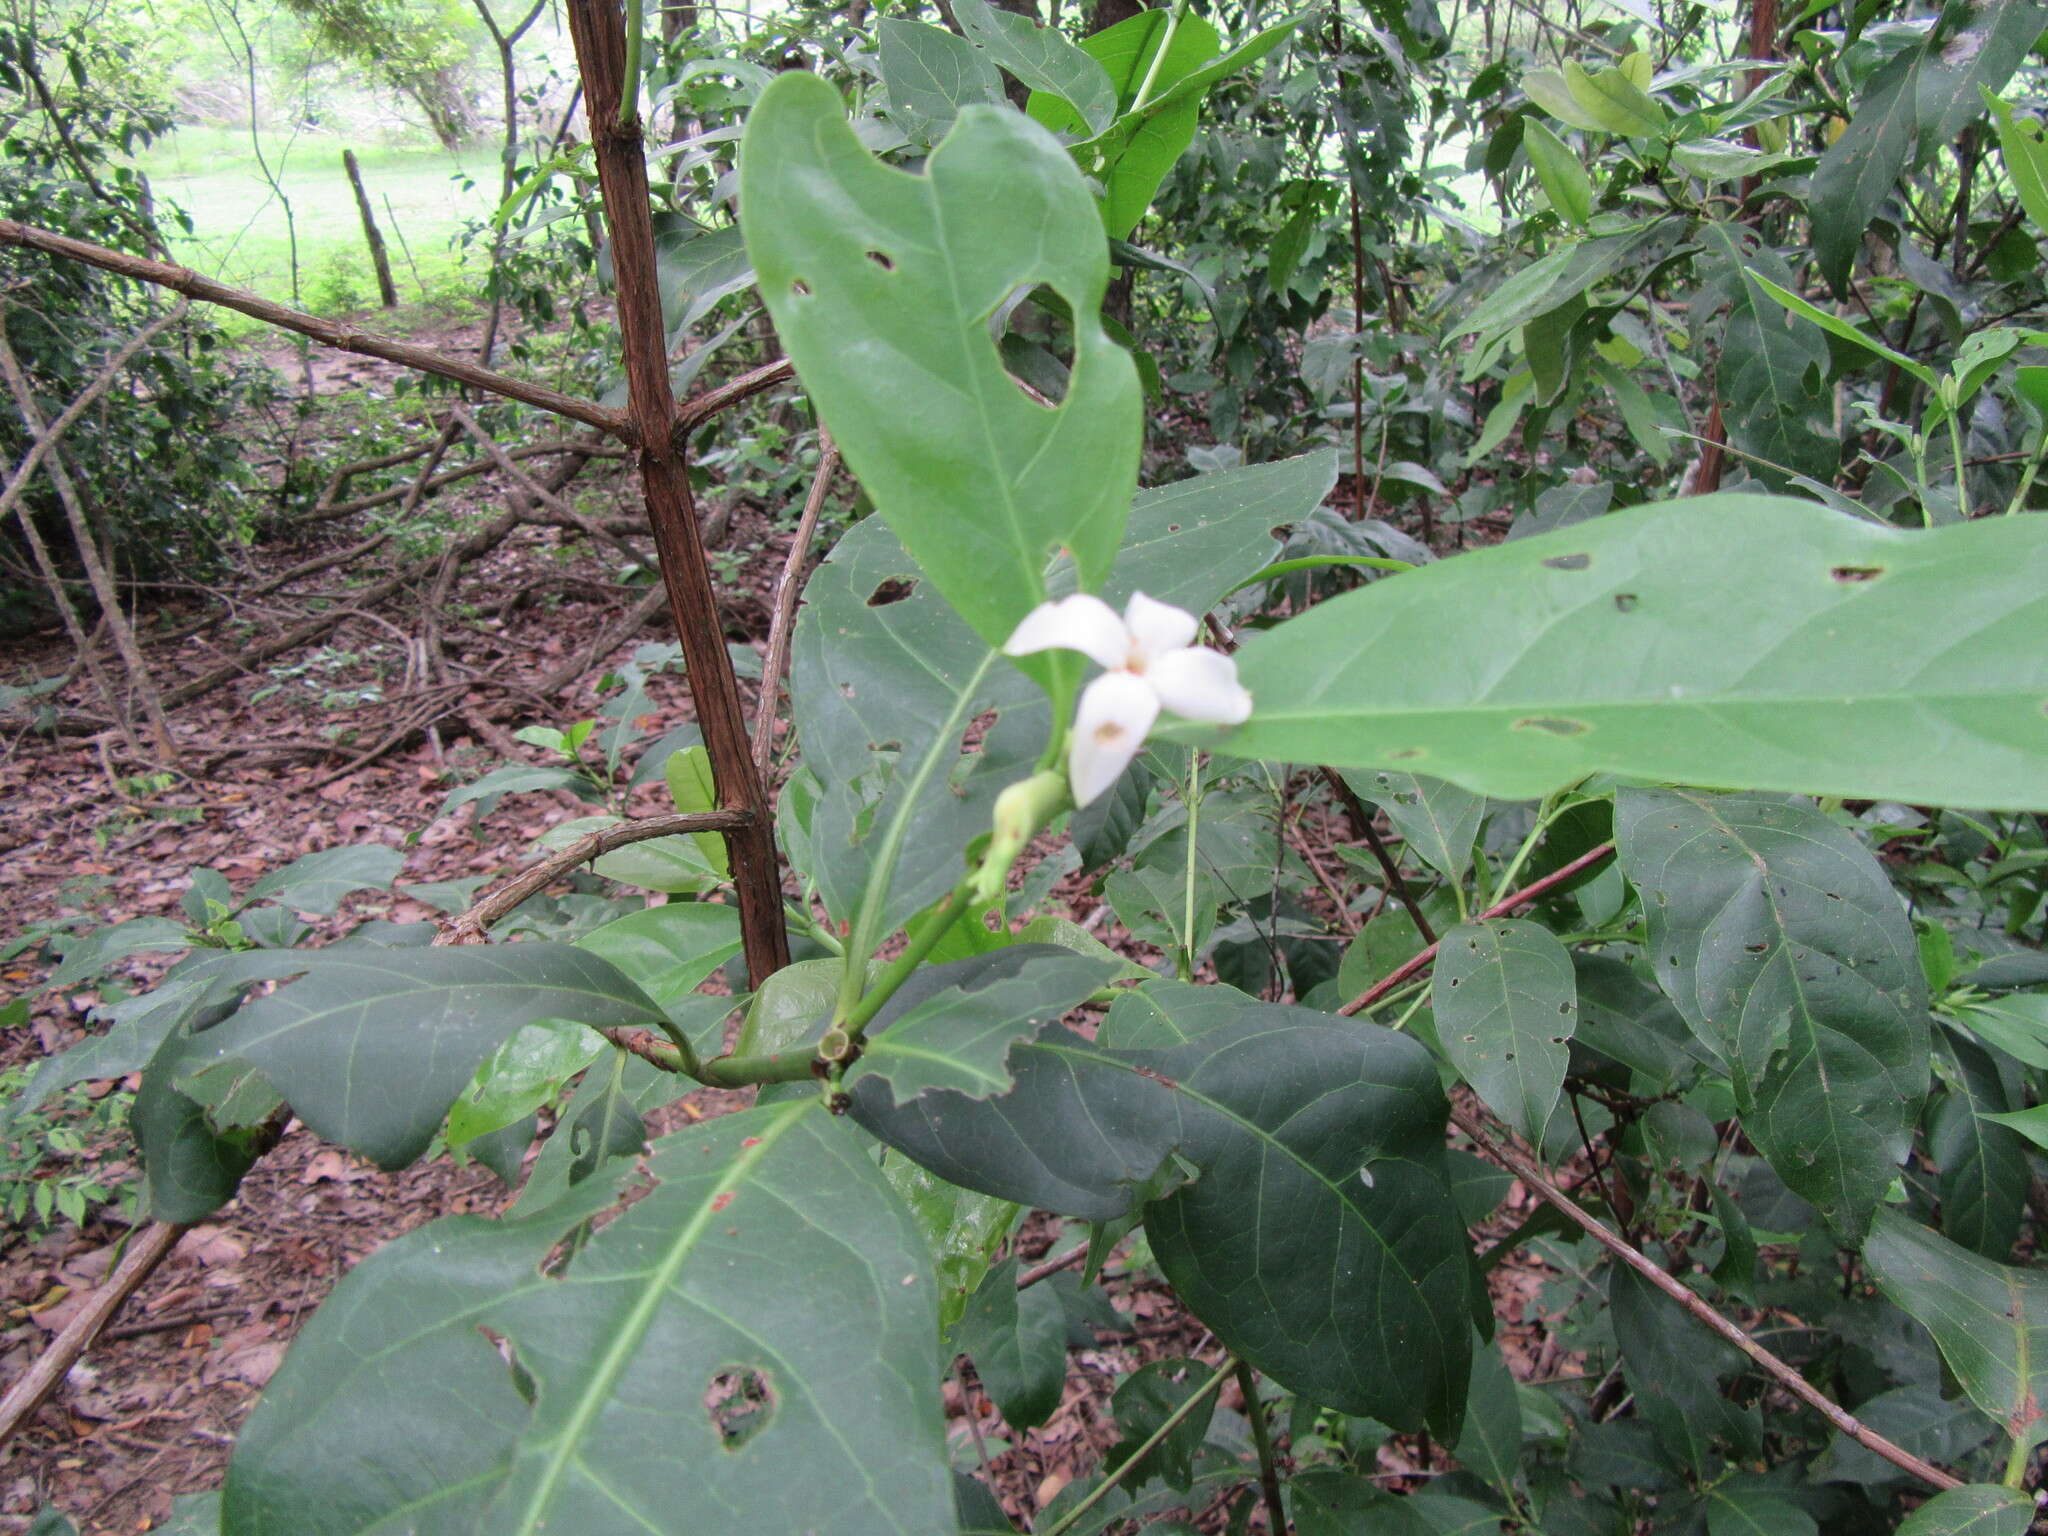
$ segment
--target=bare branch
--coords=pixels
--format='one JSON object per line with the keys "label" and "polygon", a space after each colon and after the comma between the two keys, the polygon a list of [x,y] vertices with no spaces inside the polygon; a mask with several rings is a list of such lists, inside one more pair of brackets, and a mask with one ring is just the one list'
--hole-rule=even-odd
{"label": "bare branch", "polygon": [[394,362],[595,426],[629,443],[638,441],[626,413],[454,358],[438,350],[322,319],[206,278],[188,268],[135,256],[12,220],[0,219],[0,243],[33,249],[176,291],[190,298],[232,309],[279,328],[302,334],[333,348]]}
{"label": "bare branch", "polygon": [[768,780],[778,690],[787,661],[803,570],[830,483],[839,465],[839,452],[828,431],[820,430],[821,458],[776,591],[774,615],[764,665],[757,706],[752,747],[756,774],[765,785]]}

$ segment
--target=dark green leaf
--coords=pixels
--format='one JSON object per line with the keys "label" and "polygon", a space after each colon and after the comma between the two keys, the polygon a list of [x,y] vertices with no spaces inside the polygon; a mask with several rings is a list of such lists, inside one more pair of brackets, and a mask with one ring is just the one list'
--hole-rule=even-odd
{"label": "dark green leaf", "polygon": [[1059,1406],[1067,1373],[1065,1312],[1054,1290],[1043,1284],[1018,1290],[1018,1262],[1012,1257],[988,1269],[951,1336],[952,1345],[972,1358],[981,1383],[1013,1429],[1027,1430],[1044,1423]]}
{"label": "dark green leaf", "polygon": [[83,935],[67,935],[62,938],[61,962],[45,984],[50,989],[65,989],[101,974],[120,961],[138,953],[175,951],[191,947],[194,935],[186,924],[164,917],[143,917],[107,926]]}
{"label": "dark green leaf", "polygon": [[1351,773],[1344,776],[1356,793],[1380,807],[1407,843],[1407,850],[1457,883],[1471,867],[1472,851],[1487,810],[1485,797],[1442,780],[1387,770]]}
{"label": "dark green leaf", "polygon": [[1716,1339],[1685,1315],[1678,1305],[1629,1268],[1616,1264],[1608,1274],[1609,1311],[1628,1382],[1635,1392],[1638,1412],[1648,1420],[1665,1451],[1700,1474],[1714,1468],[1713,1446],[1725,1443],[1739,1453],[1754,1454],[1760,1449],[1760,1428],[1755,1410],[1740,1408],[1721,1393],[1720,1380],[1745,1370],[1747,1362],[1733,1347]]}
{"label": "dark green leaf", "polygon": [[1451,929],[1443,935],[1430,989],[1438,1033],[1446,1054],[1486,1104],[1537,1147],[1543,1144],[1545,1130],[1560,1098],[1577,1011],[1576,984],[1571,956],[1549,931],[1526,920],[1494,919]]}
{"label": "dark green leaf", "polygon": [[1945,1490],[1913,1512],[1899,1528],[1899,1536],[2025,1536],[2033,1526],[2036,1510],[2033,1499],[2021,1491],[1996,1485],[1978,1484]]}
{"label": "dark green leaf", "polygon": [[601,1028],[652,1023],[663,1015],[619,970],[595,956],[561,944],[523,943],[329,955],[311,975],[251,1005],[194,1039],[197,1049],[176,1080],[184,1089],[245,1062],[263,1074],[311,1129],[388,1167],[404,1166],[425,1151],[448,1108],[487,1054],[525,1023],[554,1017]]}
{"label": "dark green leaf", "polygon": [[1817,1536],[1818,1527],[1811,1515],[1778,1495],[1753,1488],[1724,1484],[1706,1490],[1709,1536]]}
{"label": "dark green leaf", "polygon": [[1821,158],[1811,180],[1807,201],[1814,229],[1814,248],[1822,273],[1839,294],[1844,289],[1868,224],[1891,194],[1912,153],[1918,134],[1915,78],[1921,56],[1915,51],[1901,54],[1885,65],[1866,90],[1849,126]]}
{"label": "dark green leaf", "polygon": [[1655,973],[1698,1037],[1720,1055],[1734,1082],[1745,1130],[1791,1188],[1815,1205],[1839,1234],[1859,1237],[1907,1150],[1929,1079],[1926,995],[1913,930],[1879,863],[1853,835],[1805,803],[1762,797],[1624,789],[1617,797],[1616,825],[1621,865],[1641,894]]}
{"label": "dark green leaf", "polygon": [[[1112,1398],[1112,1411],[1122,1438],[1105,1459],[1111,1469],[1120,1466],[1204,1385],[1212,1370],[1189,1358],[1168,1358],[1147,1363],[1118,1383]],[[1215,1394],[1211,1393],[1204,1403],[1194,1409],[1125,1475],[1125,1485],[1134,1490],[1156,1476],[1169,1487],[1185,1493],[1194,1482],[1196,1458],[1206,1439],[1214,1410]]]}
{"label": "dark green leaf", "polygon": [[322,915],[332,914],[343,898],[356,890],[388,888],[403,868],[405,859],[400,851],[372,844],[337,848],[309,854],[257,880],[244,897],[245,904],[268,899],[292,909]]}
{"label": "dark green leaf", "polygon": [[2000,1262],[2008,1258],[2018,1235],[2032,1175],[2024,1142],[2009,1126],[1983,1117],[2006,1112],[2008,1100],[1996,1067],[1985,1051],[1944,1031],[1936,1034],[1936,1048],[1948,1061],[1953,1088],[1932,1103],[1927,1125],[1928,1149],[1936,1167],[1944,1233],[1954,1241],[1984,1257]]}
{"label": "dark green leaf", "polygon": [[352,1271],[305,1329],[241,1435],[225,1491],[226,1526],[242,1536],[349,1536],[374,1528],[636,1536],[703,1531],[707,1519],[782,1531],[840,1528],[924,1536],[953,1527],[953,1502],[937,1388],[935,1300],[921,1239],[858,1137],[811,1100],[741,1112],[663,1139],[646,1164],[651,1187],[561,1263],[549,1261],[563,1237],[614,1198],[610,1181],[591,1181],[572,1199],[523,1222],[447,1217],[396,1240]]}

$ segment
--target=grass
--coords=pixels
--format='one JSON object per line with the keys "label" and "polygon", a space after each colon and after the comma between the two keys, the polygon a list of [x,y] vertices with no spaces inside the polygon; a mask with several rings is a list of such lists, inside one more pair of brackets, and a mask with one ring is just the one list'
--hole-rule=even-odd
{"label": "grass", "polygon": [[[293,136],[265,132],[263,150],[291,205],[298,241],[298,305],[326,315],[376,305],[375,280],[352,192],[342,166],[342,149],[355,147],[374,212],[383,231],[401,303],[443,302],[474,287],[451,240],[466,220],[487,218],[495,206],[497,167],[494,148],[483,144],[452,153],[433,145],[350,145],[332,135],[308,132]],[[174,258],[210,276],[281,302],[293,302],[291,244],[284,207],[266,183],[246,131],[186,126],[161,139],[135,162],[146,173],[159,200],[179,204],[193,220],[194,233],[172,239]]]}

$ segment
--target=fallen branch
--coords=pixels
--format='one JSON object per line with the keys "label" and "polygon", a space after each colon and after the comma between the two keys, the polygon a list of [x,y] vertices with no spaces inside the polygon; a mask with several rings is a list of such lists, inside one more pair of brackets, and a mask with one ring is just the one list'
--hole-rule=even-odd
{"label": "fallen branch", "polygon": [[[1592,849],[1552,873],[1509,895],[1479,914],[1473,921],[1480,922],[1504,915],[1540,897],[1613,853],[1615,844],[1607,842]],[[1336,1011],[1341,1015],[1353,1016],[1367,1009],[1432,963],[1440,947],[1439,943],[1433,943]]]}
{"label": "fallen branch", "polygon": [[4,1446],[45,1402],[126,1301],[168,1255],[188,1228],[182,1224],[152,1222],[133,1242],[106,1283],[100,1287],[0,1401],[0,1446]]}
{"label": "fallen branch", "polygon": [[333,348],[393,362],[595,426],[625,441],[634,442],[633,429],[626,413],[449,356],[438,350],[322,319],[206,278],[188,268],[128,254],[8,219],[0,219],[0,243],[32,249],[176,291],[188,297],[232,309],[275,327],[304,335]]}
{"label": "fallen branch", "polygon": [[1692,1317],[1739,1350],[1781,1386],[1822,1415],[1835,1429],[1904,1471],[1942,1490],[1960,1486],[1962,1481],[1873,1431],[1808,1382],[1797,1370],[1766,1349],[1663,1268],[1584,1209],[1564,1191],[1534,1161],[1492,1134],[1479,1115],[1454,1103],[1450,1118],[1483,1155],[1509,1172],[1615,1256],[1682,1307]]}
{"label": "fallen branch", "polygon": [[820,429],[820,462],[789,551],[775,595],[774,612],[757,702],[752,745],[755,772],[765,787],[768,783],[779,687],[787,661],[803,571],[829,486],[839,464],[839,450],[827,431]]}
{"label": "fallen branch", "polygon": [[727,831],[746,825],[751,817],[744,811],[722,810],[699,813],[663,815],[625,822],[587,834],[549,858],[540,861],[453,919],[433,941],[438,946],[487,942],[487,929],[550,884],[579,866],[616,849],[657,837],[707,831]]}

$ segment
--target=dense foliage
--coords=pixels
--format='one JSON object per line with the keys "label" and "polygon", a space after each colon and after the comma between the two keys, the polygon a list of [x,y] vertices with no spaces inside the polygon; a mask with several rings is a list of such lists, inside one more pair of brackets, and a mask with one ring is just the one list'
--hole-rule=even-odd
{"label": "dense foliage", "polygon": [[[951,0],[947,20],[795,11],[737,47],[711,25],[646,39],[637,106],[653,122],[663,341],[687,383],[717,349],[777,341],[872,505],[807,581],[788,680],[794,744],[774,814],[796,963],[740,975],[744,888],[713,825],[606,852],[607,887],[521,908],[486,945],[378,923],[314,949],[299,918],[397,874],[387,850],[318,853],[241,891],[202,870],[184,911],[61,943],[64,985],[146,950],[189,951],[97,1039],[44,1065],[13,1114],[82,1079],[143,1072],[133,1120],[156,1217],[194,1222],[222,1205],[285,1116],[389,1168],[459,1144],[522,1187],[507,1216],[432,1222],[359,1265],[300,1334],[194,1531],[1010,1531],[1010,1518],[949,1456],[938,1381],[959,1353],[1020,1434],[1052,1414],[1105,1260],[1162,1275],[1222,1359],[1149,1365],[1118,1386],[1119,1456],[1032,1513],[1040,1536],[1132,1528],[1358,1532],[2026,1534],[2046,1375],[2036,1159],[2048,1142],[2048,527],[2031,508],[2048,426],[2039,236],[2048,231],[2048,146],[2024,109],[2048,4],[1992,0],[1930,14],[1810,10],[1749,32],[1697,5],[1525,25],[1413,3],[1272,17],[1174,7],[1072,35],[981,0]],[[683,813],[721,806],[705,746],[671,735],[635,754],[630,685],[612,718],[529,734],[564,763],[493,776],[467,797],[663,778]],[[1538,1273],[1549,1374],[1511,1377],[1488,1287],[1506,1265]],[[502,217],[560,222],[591,195],[592,155],[558,145],[529,162]],[[1023,1285],[1008,1240],[1031,1209],[1077,1223],[1088,1286]],[[647,1142],[645,1121],[685,1080],[758,1089],[754,1107]],[[1129,941],[1114,950],[1074,919],[1105,906]],[[1302,824],[1342,828],[1333,871]],[[1235,1376],[1248,1418],[1214,1406]]]}

